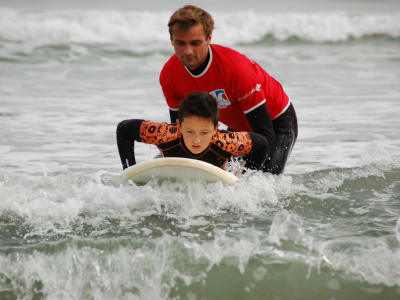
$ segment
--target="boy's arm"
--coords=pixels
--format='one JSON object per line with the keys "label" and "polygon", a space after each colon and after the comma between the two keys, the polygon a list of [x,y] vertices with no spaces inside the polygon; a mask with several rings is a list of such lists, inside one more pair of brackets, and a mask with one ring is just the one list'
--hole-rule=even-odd
{"label": "boy's arm", "polygon": [[134,149],[134,141],[141,141],[140,134],[140,127],[144,120],[138,119],[132,119],[130,120],[124,120],[118,124],[116,133],[117,143],[119,153],[123,169],[136,164]]}
{"label": "boy's arm", "polygon": [[270,150],[270,145],[267,139],[263,135],[252,132],[241,132],[219,131],[213,143],[221,150],[224,151],[232,156],[243,156],[246,162],[245,167],[251,169],[257,170],[261,170],[266,160],[269,156]]}

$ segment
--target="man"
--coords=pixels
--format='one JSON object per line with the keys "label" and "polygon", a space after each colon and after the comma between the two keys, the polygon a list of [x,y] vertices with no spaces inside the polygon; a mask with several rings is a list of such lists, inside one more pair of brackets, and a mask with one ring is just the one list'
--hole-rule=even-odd
{"label": "man", "polygon": [[221,122],[227,125],[230,130],[255,132],[265,137],[269,145],[267,152],[268,160],[263,167],[263,171],[278,174],[282,173],[288,157],[297,138],[297,120],[294,108],[279,82],[272,77],[255,62],[236,51],[232,49],[211,43],[212,34],[214,23],[210,14],[202,9],[192,5],[186,5],[175,12],[171,17],[168,24],[171,42],[176,53],[165,64],[160,74],[160,83],[170,110],[171,123],[177,122],[179,104],[188,93],[199,91],[208,92],[217,98]]}
{"label": "man", "polygon": [[229,159],[233,156],[244,156],[246,161],[246,167],[257,170],[262,167],[266,159],[266,152],[269,146],[266,139],[257,133],[237,132],[222,132],[218,131],[219,114],[216,99],[211,94],[199,92],[190,94],[179,104],[179,112],[177,124],[158,123],[137,119],[126,120],[119,123],[117,130],[117,143],[123,169],[136,164],[134,149],[134,142],[137,141],[156,145],[164,157],[181,157],[201,160],[223,168]]}

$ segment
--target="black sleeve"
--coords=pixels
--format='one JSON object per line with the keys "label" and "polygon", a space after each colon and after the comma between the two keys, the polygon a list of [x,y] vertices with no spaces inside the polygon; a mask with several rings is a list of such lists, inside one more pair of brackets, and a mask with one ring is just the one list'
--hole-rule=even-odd
{"label": "black sleeve", "polygon": [[263,166],[265,162],[269,155],[268,151],[270,148],[268,141],[265,137],[259,134],[251,132],[249,134],[252,141],[252,148],[249,154],[245,156],[246,163],[245,167],[248,168],[258,170],[262,169]]}
{"label": "black sleeve", "polygon": [[125,120],[119,123],[117,127],[116,133],[117,143],[119,153],[123,169],[136,164],[134,150],[134,141],[141,141],[140,134],[140,126],[144,120],[138,119],[132,119],[130,120]]}
{"label": "black sleeve", "polygon": [[171,109],[169,110],[171,122],[172,124],[176,124],[177,123],[176,121],[179,117],[179,111],[171,110]]}
{"label": "black sleeve", "polygon": [[263,136],[267,139],[269,147],[268,151],[270,154],[274,150],[276,143],[276,138],[275,133],[270,115],[267,110],[265,105],[261,105],[250,112],[246,114],[247,119],[252,127],[254,132],[259,134]]}

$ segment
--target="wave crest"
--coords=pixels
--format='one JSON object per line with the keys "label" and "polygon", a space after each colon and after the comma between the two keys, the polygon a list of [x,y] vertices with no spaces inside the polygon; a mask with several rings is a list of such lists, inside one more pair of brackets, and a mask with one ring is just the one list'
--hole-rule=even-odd
{"label": "wave crest", "polygon": [[[37,45],[60,43],[114,44],[137,48],[163,49],[170,46],[167,24],[171,12],[109,11],[32,11],[12,9],[0,9],[0,39],[12,41],[29,41]],[[264,14],[252,11],[238,12],[215,13],[216,27],[213,37],[214,42],[228,45],[253,43],[263,41],[267,37],[282,41],[294,38],[305,41],[316,42],[334,42],[379,35],[397,39],[400,35],[400,14],[359,14],[342,12],[326,13],[312,13]]]}

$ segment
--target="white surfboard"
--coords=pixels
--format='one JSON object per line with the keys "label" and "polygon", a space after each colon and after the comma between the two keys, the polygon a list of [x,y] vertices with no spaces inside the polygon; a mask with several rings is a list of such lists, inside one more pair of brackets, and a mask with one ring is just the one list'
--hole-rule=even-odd
{"label": "white surfboard", "polygon": [[123,170],[122,175],[123,180],[131,180],[137,183],[146,183],[153,178],[164,180],[201,180],[207,182],[222,182],[225,184],[229,184],[239,179],[235,175],[211,164],[199,160],[184,158],[168,157],[166,158],[157,158],[142,162]]}

